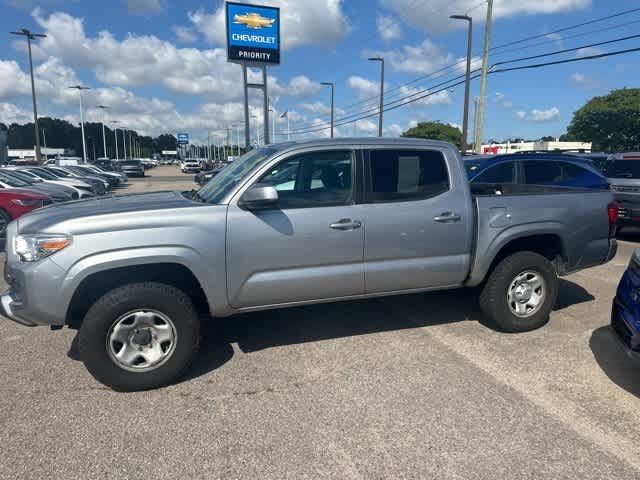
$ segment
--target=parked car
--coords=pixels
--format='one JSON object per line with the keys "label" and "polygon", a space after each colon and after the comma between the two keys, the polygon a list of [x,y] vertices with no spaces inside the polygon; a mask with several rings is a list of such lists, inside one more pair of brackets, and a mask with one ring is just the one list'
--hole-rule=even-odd
{"label": "parked car", "polygon": [[100,171],[97,167],[86,165],[82,165],[75,167],[73,167],[75,171],[78,171],[84,174],[97,176],[102,179],[106,180],[109,184],[110,188],[118,187],[123,185],[124,181],[124,177],[120,174],[115,174],[113,173]]}
{"label": "parked car", "polygon": [[71,166],[61,167],[65,170],[78,175],[87,177],[92,178],[96,178],[106,182],[105,187],[110,190],[119,185],[120,182],[119,179],[96,172],[83,165],[79,165],[77,166]]}
{"label": "parked car", "polygon": [[40,178],[29,175],[23,170],[14,170],[12,166],[1,171],[14,178],[35,186],[41,187],[46,191],[43,193],[47,194],[47,191],[53,194],[62,194],[69,197],[69,200],[76,200],[80,198],[80,191],[67,185],[55,184],[48,182],[46,182]]}
{"label": "parked car", "polygon": [[640,359],[640,250],[636,249],[633,254],[626,270],[618,285],[615,298],[613,302],[611,318],[611,325],[615,333],[631,356]]}
{"label": "parked car", "polygon": [[92,164],[94,165],[105,171],[115,172],[119,172],[119,167],[117,162],[113,160],[107,159],[98,159],[97,161]]}
{"label": "parked car", "polygon": [[183,161],[181,165],[181,169],[182,173],[196,173],[200,172],[201,167],[200,162],[194,159],[187,159]]}
{"label": "parked car", "polygon": [[20,189],[40,193],[48,197],[55,202],[65,202],[77,199],[79,195],[68,188],[56,185],[49,185],[41,183],[35,183],[35,181],[26,181],[19,178],[13,172],[2,169],[0,172],[0,184],[1,188]]}
{"label": "parked car", "polygon": [[61,178],[66,179],[72,178],[83,181],[91,184],[96,190],[96,195],[104,195],[110,187],[107,181],[94,176],[86,176],[66,169],[66,167],[49,166],[44,169]]}
{"label": "parked car", "polygon": [[127,175],[122,172],[111,171],[105,170],[97,166],[93,165],[84,165],[90,171],[110,177],[114,178],[118,180],[120,185],[127,183],[128,179]]}
{"label": "parked car", "polygon": [[481,165],[470,177],[471,183],[540,185],[549,186],[586,188],[606,190],[610,187],[605,177],[594,167],[588,161],[572,155],[552,153],[528,153],[526,154],[517,154],[499,155],[486,160]]}
{"label": "parked car", "polygon": [[547,323],[558,293],[558,276],[608,262],[616,253],[614,196],[609,190],[517,185],[507,185],[498,196],[490,185],[469,185],[460,152],[448,143],[411,139],[353,139],[341,138],[277,144],[254,149],[226,168],[198,191],[150,193],[74,202],[27,215],[9,226],[6,274],[11,286],[0,298],[2,315],[25,325],[69,326],[78,330],[79,356],[96,379],[120,391],[154,388],[175,380],[188,368],[199,346],[200,318],[225,317],[246,312],[306,304],[465,287],[479,287],[481,310],[498,329],[513,332],[530,331]]}
{"label": "parked car", "polygon": [[95,188],[90,184],[75,178],[64,179],[57,177],[43,168],[35,167],[23,167],[15,170],[36,179],[40,179],[47,183],[51,183],[70,187],[76,190],[80,199],[96,196]]}
{"label": "parked car", "polygon": [[219,169],[215,169],[207,171],[199,172],[199,173],[195,175],[194,180],[197,184],[201,185],[201,186],[205,184],[214,177],[222,171],[222,168],[217,168]]}
{"label": "parked car", "polygon": [[632,225],[640,225],[640,152],[635,153],[621,153],[613,155],[606,162],[603,169],[603,174],[607,177],[610,187],[619,206],[619,217],[620,227]]}
{"label": "parked car", "polygon": [[15,220],[23,215],[43,206],[51,204],[52,200],[47,196],[37,192],[19,189],[10,189],[2,188],[0,191],[0,237],[5,238],[7,227],[11,221]]}
{"label": "parked car", "polygon": [[138,160],[122,160],[119,164],[121,171],[129,177],[145,177],[145,170],[143,164]]}

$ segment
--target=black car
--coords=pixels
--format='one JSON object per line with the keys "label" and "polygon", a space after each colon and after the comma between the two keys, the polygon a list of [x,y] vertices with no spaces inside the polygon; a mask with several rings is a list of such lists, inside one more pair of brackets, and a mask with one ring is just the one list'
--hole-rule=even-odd
{"label": "black car", "polygon": [[205,171],[201,172],[195,175],[194,180],[197,184],[202,185],[206,184],[207,183],[221,171],[222,171],[222,168],[212,169],[214,170]]}
{"label": "black car", "polygon": [[106,159],[100,159],[96,161],[95,160],[94,165],[106,171],[113,172],[117,172],[120,170],[117,163],[114,161]]}

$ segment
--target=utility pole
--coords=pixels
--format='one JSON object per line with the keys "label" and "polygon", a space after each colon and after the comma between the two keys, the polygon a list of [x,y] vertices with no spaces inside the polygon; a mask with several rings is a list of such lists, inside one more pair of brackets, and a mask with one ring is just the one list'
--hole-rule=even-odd
{"label": "utility pole", "polygon": [[471,65],[472,51],[472,27],[473,23],[471,17],[467,15],[451,15],[450,18],[453,19],[464,20],[468,22],[467,54],[466,66],[465,87],[464,107],[463,118],[463,123],[461,143],[461,150],[463,154],[467,151],[468,131],[469,100],[470,90]]}
{"label": "utility pole", "polygon": [[131,159],[135,158],[134,157],[134,153],[132,147],[132,133],[133,132],[129,131],[129,150]]}
{"label": "utility pole", "polygon": [[330,86],[331,88],[331,99],[330,103],[331,107],[331,124],[330,137],[334,139],[334,83],[332,82],[321,82],[321,85],[326,86]]}
{"label": "utility pole", "polygon": [[9,32],[12,34],[26,37],[28,46],[28,52],[30,72],[34,118],[35,138],[35,153],[36,161],[39,165],[41,161],[41,154],[39,132],[39,125],[38,118],[36,97],[34,77],[33,69],[32,54],[31,41],[37,38],[46,38],[45,34],[32,33],[30,30],[22,28],[20,32]]}
{"label": "utility pole", "polygon": [[383,117],[384,95],[384,59],[380,57],[373,57],[368,59],[370,61],[377,61],[381,63],[381,70],[380,93],[380,99],[379,114],[378,137],[382,137],[383,125]]}
{"label": "utility pole", "polygon": [[478,124],[478,111],[479,97],[475,97],[474,102],[474,153],[479,154],[481,149],[481,144],[475,143],[476,140],[478,136],[477,132]]}
{"label": "utility pole", "polygon": [[127,160],[127,156],[126,139],[126,128],[124,128],[122,129],[123,137],[123,147],[124,151],[123,156],[124,154],[124,160]]}
{"label": "utility pole", "polygon": [[104,158],[108,158],[106,144],[106,138],[104,121],[105,119],[105,110],[109,107],[107,107],[103,105],[99,105],[98,108],[102,110],[102,124],[103,142],[103,146]]}
{"label": "utility pole", "polygon": [[[120,161],[119,160],[118,143],[117,134],[118,129],[116,124],[116,126],[114,126],[114,131],[115,151],[115,157],[116,161]],[[120,123],[116,120],[115,120],[111,122],[114,124]]]}
{"label": "utility pole", "polygon": [[475,144],[477,149],[482,144],[482,140],[484,119],[486,102],[487,77],[488,69],[488,59],[490,46],[492,23],[492,14],[493,0],[487,0],[487,15],[485,25],[482,71],[481,72],[480,95],[478,110]]}
{"label": "utility pole", "polygon": [[47,155],[47,146],[46,139],[45,130],[43,127],[42,132],[43,139],[44,145],[44,154],[45,162],[48,160]]}
{"label": "utility pole", "polygon": [[79,95],[80,115],[81,132],[82,136],[83,156],[83,163],[87,163],[87,159],[86,144],[84,126],[83,108],[82,101],[82,90],[88,90],[91,88],[78,85],[68,87],[71,89],[76,89]]}

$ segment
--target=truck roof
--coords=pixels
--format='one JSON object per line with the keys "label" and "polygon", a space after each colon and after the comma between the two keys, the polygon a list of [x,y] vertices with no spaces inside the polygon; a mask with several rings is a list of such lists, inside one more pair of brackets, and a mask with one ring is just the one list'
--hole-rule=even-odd
{"label": "truck roof", "polygon": [[332,138],[289,141],[266,146],[275,149],[282,150],[294,147],[334,146],[335,145],[376,145],[396,145],[399,147],[411,147],[422,146],[445,147],[457,149],[450,143],[441,141],[416,138],[408,138],[368,137],[342,137],[338,138]]}

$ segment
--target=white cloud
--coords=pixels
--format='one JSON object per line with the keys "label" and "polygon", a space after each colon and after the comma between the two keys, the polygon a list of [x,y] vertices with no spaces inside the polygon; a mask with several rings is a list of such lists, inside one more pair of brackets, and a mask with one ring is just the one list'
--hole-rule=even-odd
{"label": "white cloud", "polygon": [[[442,33],[453,29],[466,27],[465,23],[458,21],[442,21],[450,15],[463,13],[478,6],[477,0],[422,0],[380,0],[381,5],[400,16],[405,22],[430,34]],[[493,11],[494,20],[518,15],[553,14],[584,9],[591,6],[592,0],[495,0]],[[486,11],[483,7],[474,11],[474,19],[484,19]]]}
{"label": "white cloud", "polygon": [[[342,0],[261,0],[256,2],[252,0],[247,2],[280,7],[282,40],[282,49],[288,49],[303,45],[313,44],[327,48],[332,48],[345,37],[349,30],[349,23],[342,9]],[[224,2],[221,2],[220,7],[211,14],[201,8],[195,12],[189,12],[188,15],[195,28],[204,35],[207,40],[216,45],[224,45],[226,41],[225,36],[226,29],[224,16],[225,12]]]}
{"label": "white cloud", "polygon": [[560,114],[560,110],[556,107],[552,107],[544,110],[534,109],[528,112],[522,111],[515,112],[518,118],[524,120],[541,123],[550,122],[555,120],[559,118]]}
{"label": "white cloud", "polygon": [[126,0],[127,8],[129,13],[133,15],[157,15],[163,13],[164,9],[164,2],[161,0]]}
{"label": "white cloud", "polygon": [[33,120],[33,116],[32,112],[27,111],[11,103],[0,103],[0,123],[3,123],[8,126],[12,123],[16,123],[23,124]]}
{"label": "white cloud", "polygon": [[378,130],[378,123],[373,121],[369,119],[365,119],[359,120],[355,123],[355,131],[358,136],[365,136],[370,135],[377,134]]}
{"label": "white cloud", "polygon": [[551,33],[544,36],[549,39],[554,41],[557,47],[561,49],[563,48],[563,38],[561,34],[557,33]]}
{"label": "white cloud", "polygon": [[359,76],[352,76],[348,78],[348,86],[353,89],[358,90],[360,98],[367,98],[372,97],[379,94],[380,90],[380,84],[364,78]]}
{"label": "white cloud", "polygon": [[383,129],[383,132],[384,136],[391,137],[399,137],[403,131],[404,131],[400,125],[396,124],[393,124]]}
{"label": "white cloud", "polygon": [[428,89],[416,88],[405,86],[401,86],[398,92],[403,97],[409,97],[407,100],[429,94],[427,96],[408,105],[421,105],[425,106],[432,105],[442,105],[451,104],[452,102],[450,95],[450,91],[448,89],[442,90],[436,93],[430,93]]}
{"label": "white cloud", "polygon": [[30,93],[29,83],[30,81],[29,76],[22,72],[21,68],[15,61],[9,60],[4,61],[0,59],[0,99],[4,99],[26,94]]}
{"label": "white cloud", "polygon": [[606,52],[602,49],[597,47],[588,47],[584,48],[580,48],[576,53],[576,57],[581,57],[597,55],[601,54]]}
{"label": "white cloud", "polygon": [[586,89],[592,89],[598,87],[598,82],[592,78],[585,75],[585,74],[578,72],[574,72],[569,78],[570,82],[575,85],[581,88]]}
{"label": "white cloud", "polygon": [[399,25],[395,19],[389,16],[382,15],[378,15],[376,20],[377,28],[379,34],[381,39],[388,41],[401,37],[401,30]]}
{"label": "white cloud", "polygon": [[284,93],[289,96],[298,97],[298,98],[311,96],[316,94],[321,90],[321,85],[317,82],[313,81],[304,75],[300,75],[292,78],[289,83],[289,84]]}
{"label": "white cloud", "polygon": [[182,43],[192,43],[196,41],[197,37],[195,33],[190,28],[182,26],[177,26],[173,25],[172,29],[178,41]]}
{"label": "white cloud", "polygon": [[[319,115],[326,116],[330,115],[331,111],[331,106],[318,101],[311,103],[305,103],[300,105],[300,107],[305,109],[314,114]],[[346,112],[342,109],[335,107],[335,116],[343,116]]]}

